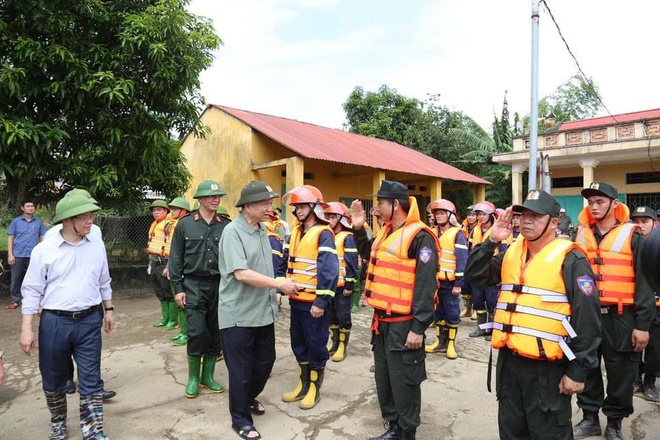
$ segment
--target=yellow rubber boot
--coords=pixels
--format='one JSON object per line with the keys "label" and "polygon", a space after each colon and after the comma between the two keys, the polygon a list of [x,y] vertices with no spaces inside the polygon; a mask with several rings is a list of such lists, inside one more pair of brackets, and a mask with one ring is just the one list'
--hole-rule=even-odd
{"label": "yellow rubber boot", "polygon": [[457,334],[458,324],[447,324],[448,332],[448,340],[446,353],[446,357],[450,359],[457,359],[457,353],[455,347],[455,341]]}
{"label": "yellow rubber boot", "polygon": [[464,318],[470,317],[472,313],[472,300],[471,295],[461,295],[461,297],[463,301],[463,307],[460,312],[459,317]]}
{"label": "yellow rubber boot", "polygon": [[339,325],[330,325],[330,338],[327,345],[327,349],[330,356],[332,356],[337,350],[339,342]]}
{"label": "yellow rubber boot", "polygon": [[293,402],[301,400],[305,397],[308,392],[310,385],[310,370],[309,361],[304,363],[300,363],[298,368],[299,374],[299,383],[293,391],[284,393],[282,395],[282,400],[287,403]]}
{"label": "yellow rubber boot", "polygon": [[332,361],[336,362],[340,362],[344,360],[346,355],[347,345],[349,340],[351,329],[339,329],[339,339],[337,348],[336,352],[332,356]]}
{"label": "yellow rubber boot", "polygon": [[317,370],[311,370],[310,376],[310,380],[309,389],[307,393],[304,397],[299,403],[299,407],[304,410],[313,408],[318,402],[320,398],[320,390],[323,382],[324,374],[324,368]]}
{"label": "yellow rubber boot", "polygon": [[425,346],[425,353],[431,353],[438,352],[441,345],[441,339],[442,329],[445,325],[445,320],[436,322],[435,331],[435,341],[430,344]]}

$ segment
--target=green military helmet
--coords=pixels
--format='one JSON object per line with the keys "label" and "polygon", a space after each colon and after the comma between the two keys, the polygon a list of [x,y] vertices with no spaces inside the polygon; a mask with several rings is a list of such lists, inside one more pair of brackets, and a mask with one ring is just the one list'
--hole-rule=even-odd
{"label": "green military helmet", "polygon": [[52,221],[53,225],[60,224],[62,220],[77,216],[82,214],[99,211],[101,208],[97,206],[89,200],[89,198],[79,194],[78,195],[66,196],[61,199],[56,206],[56,212]]}
{"label": "green military helmet", "polygon": [[239,201],[234,205],[237,207],[241,207],[246,204],[267,200],[279,197],[279,194],[275,193],[271,187],[264,182],[260,181],[252,181],[243,187]]}
{"label": "green military helmet", "polygon": [[192,211],[194,211],[198,210],[200,206],[199,201],[195,200],[194,205],[193,203]]}
{"label": "green military helmet", "polygon": [[74,188],[66,193],[64,197],[68,197],[76,195],[81,195],[87,198],[91,202],[95,204],[98,203],[91,195],[87,190],[80,188]]}
{"label": "green military helmet", "polygon": [[157,200],[154,200],[149,207],[149,210],[151,210],[156,207],[160,207],[165,209],[169,211],[170,209],[166,201],[161,199]]}
{"label": "green military helmet", "polygon": [[204,180],[198,185],[197,190],[193,198],[197,199],[197,198],[201,197],[210,196],[223,196],[227,194],[220,187],[219,183],[213,180]]}
{"label": "green military helmet", "polygon": [[169,203],[169,207],[174,207],[184,209],[188,211],[190,211],[190,205],[188,201],[184,198],[182,197],[176,197]]}

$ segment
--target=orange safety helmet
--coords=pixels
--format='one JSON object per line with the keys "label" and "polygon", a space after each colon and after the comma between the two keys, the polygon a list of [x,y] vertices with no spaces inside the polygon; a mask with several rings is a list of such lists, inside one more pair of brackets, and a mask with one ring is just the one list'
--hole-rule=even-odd
{"label": "orange safety helmet", "polygon": [[350,212],[348,208],[344,203],[338,202],[329,202],[327,206],[324,211],[325,214],[335,214],[340,216],[340,223],[347,228],[351,229],[352,224]]}
{"label": "orange safety helmet", "polygon": [[444,210],[450,212],[448,213],[456,214],[456,210],[455,205],[451,202],[445,199],[440,199],[427,204],[427,212],[431,213],[435,210]]}
{"label": "orange safety helmet", "polygon": [[500,208],[496,208],[495,211],[495,217],[496,219],[503,215],[505,211],[504,209]]}
{"label": "orange safety helmet", "polygon": [[283,203],[290,205],[303,204],[307,203],[312,205],[314,212],[319,220],[327,223],[327,220],[324,215],[324,210],[328,205],[324,200],[322,193],[319,189],[311,185],[302,185],[302,186],[294,188],[285,194],[283,198]]}
{"label": "orange safety helmet", "polygon": [[488,201],[485,201],[478,203],[474,206],[473,210],[483,212],[489,214],[495,214],[496,209],[494,204]]}

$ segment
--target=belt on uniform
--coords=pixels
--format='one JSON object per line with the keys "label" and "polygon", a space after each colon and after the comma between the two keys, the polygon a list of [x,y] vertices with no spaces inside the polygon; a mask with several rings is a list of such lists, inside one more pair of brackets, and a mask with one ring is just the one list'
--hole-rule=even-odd
{"label": "belt on uniform", "polygon": [[57,315],[75,320],[78,320],[86,317],[92,314],[101,310],[101,303],[85,310],[79,311],[68,311],[58,310],[44,309],[45,313],[46,312],[52,313]]}
{"label": "belt on uniform", "polygon": [[[611,314],[614,315],[619,314],[618,311],[618,306],[616,305],[612,305],[610,306],[601,306],[601,315]],[[625,310],[631,307],[632,306],[623,306],[623,310]]]}

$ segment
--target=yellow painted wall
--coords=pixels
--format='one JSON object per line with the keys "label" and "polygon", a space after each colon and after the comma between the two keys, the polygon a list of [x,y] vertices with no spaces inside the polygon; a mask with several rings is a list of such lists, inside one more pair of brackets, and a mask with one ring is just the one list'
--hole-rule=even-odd
{"label": "yellow painted wall", "polygon": [[[602,165],[596,166],[594,170],[594,177],[596,181],[603,181],[608,182],[616,186],[620,193],[639,193],[660,192],[660,186],[656,183],[626,185],[626,173],[650,172],[654,171],[650,163],[634,163],[632,164]],[[559,168],[550,170],[553,178],[570,177],[583,176],[583,171],[581,167],[577,166],[572,168]],[[552,192],[556,195],[579,195],[582,188],[553,188]]]}

